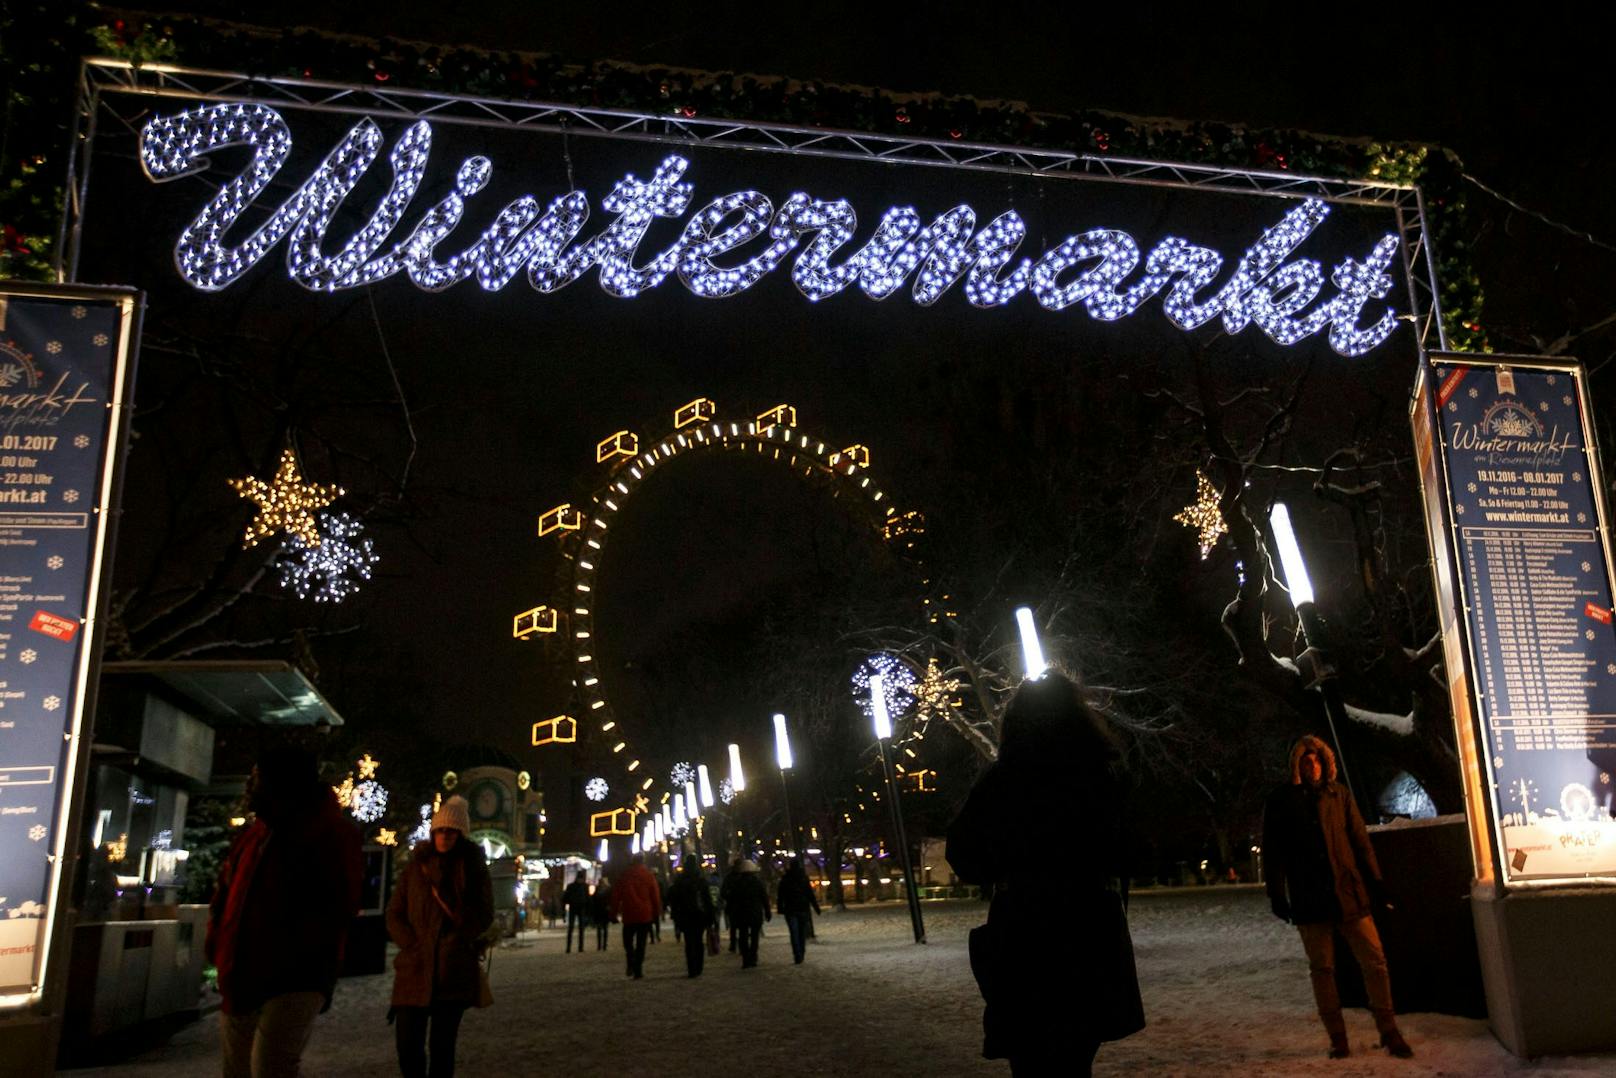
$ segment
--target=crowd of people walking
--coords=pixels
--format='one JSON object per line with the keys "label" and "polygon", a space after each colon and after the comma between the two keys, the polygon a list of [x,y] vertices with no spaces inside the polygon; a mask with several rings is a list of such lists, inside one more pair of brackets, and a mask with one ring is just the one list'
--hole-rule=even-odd
{"label": "crowd of people walking", "polygon": [[[997,760],[975,784],[947,835],[947,859],[958,876],[992,896],[986,922],[969,936],[969,961],[985,1003],[983,1055],[1009,1061],[1013,1075],[1087,1074],[1101,1045],[1141,1031],[1145,1017],[1127,917],[1129,864],[1121,746],[1074,680],[1054,672],[1020,685],[1005,712]],[[311,755],[284,747],[262,755],[246,791],[253,818],[233,842],[220,870],[205,944],[222,1000],[222,1053],[225,1078],[295,1075],[317,1016],[329,1007],[360,893],[359,845]],[[1361,968],[1380,1047],[1404,1059],[1414,1054],[1398,1029],[1374,912],[1389,908],[1368,833],[1327,744],[1308,735],[1291,752],[1289,776],[1267,802],[1264,821],[1267,893],[1274,915],[1297,927],[1331,1058],[1351,1054],[1335,977],[1335,939],[1344,938]],[[491,877],[464,798],[451,795],[430,816],[430,834],[404,860],[385,911],[388,932],[397,949],[389,1011],[403,1078],[453,1078],[458,1034],[466,1009],[492,1005],[488,974],[496,923]],[[764,924],[782,915],[795,965],[803,963],[820,903],[802,861],[792,857],[771,894],[758,862],[738,856],[720,880],[689,856],[668,885],[637,855],[612,878],[579,870],[547,908],[552,924],[561,919],[567,953],[608,947],[611,924],[620,924],[626,977],[643,980],[646,954],[667,915],[682,946],[687,978],[698,978],[721,949],[721,923],[744,970],[757,967]],[[1042,832],[1020,821],[1076,817],[1086,821],[1087,857],[1051,859],[1044,855]],[[1061,925],[1051,921],[1050,895],[1061,895]]]}

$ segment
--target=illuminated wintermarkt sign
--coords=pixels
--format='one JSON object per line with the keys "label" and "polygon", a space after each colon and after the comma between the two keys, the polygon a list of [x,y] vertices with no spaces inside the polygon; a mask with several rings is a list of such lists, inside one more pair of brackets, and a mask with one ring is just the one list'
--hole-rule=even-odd
{"label": "illuminated wintermarkt sign", "polygon": [[[277,110],[261,103],[226,103],[158,117],[145,124],[140,141],[141,160],[149,178],[163,182],[202,171],[209,153],[229,147],[250,147],[251,163],[219,190],[181,235],[174,250],[180,275],[197,290],[218,291],[229,287],[284,241],[291,280],[317,293],[363,287],[402,273],[419,289],[436,292],[473,278],[484,291],[501,292],[521,274],[538,293],[555,293],[596,268],[603,291],[630,299],[675,277],[696,296],[718,299],[741,294],[791,260],[788,276],[809,301],[824,300],[856,285],[868,298],[882,301],[908,286],[914,302],[929,307],[957,285],[974,308],[999,308],[1028,293],[1043,310],[1060,311],[1079,304],[1096,321],[1118,322],[1160,297],[1161,312],[1179,329],[1189,331],[1216,321],[1231,335],[1253,325],[1279,345],[1293,346],[1323,332],[1336,354],[1360,357],[1388,340],[1399,316],[1386,300],[1401,239],[1386,233],[1359,259],[1346,257],[1332,267],[1293,254],[1327,219],[1331,207],[1321,198],[1299,199],[1235,258],[1228,278],[1214,288],[1230,257],[1177,235],[1161,237],[1145,252],[1136,236],[1103,227],[1072,235],[1035,257],[1017,258],[1029,225],[1011,209],[978,226],[977,210],[961,203],[927,223],[912,206],[888,207],[866,243],[848,252],[859,218],[851,202],[796,192],[779,204],[759,190],[733,191],[698,205],[688,158],[669,154],[646,179],[626,174],[599,202],[612,218],[596,235],[579,240],[591,212],[588,192],[573,189],[548,202],[526,193],[497,210],[476,242],[452,254],[439,249],[492,177],[493,162],[480,154],[460,161],[450,193],[405,224],[426,173],[434,129],[423,119],[411,124],[391,147],[389,189],[364,224],[333,252],[325,237],[334,217],[380,156],[385,137],[375,120],[362,118],[262,224],[237,244],[224,241],[284,167],[293,149],[292,130]],[[687,220],[676,241],[642,261],[639,246],[656,219]]]}

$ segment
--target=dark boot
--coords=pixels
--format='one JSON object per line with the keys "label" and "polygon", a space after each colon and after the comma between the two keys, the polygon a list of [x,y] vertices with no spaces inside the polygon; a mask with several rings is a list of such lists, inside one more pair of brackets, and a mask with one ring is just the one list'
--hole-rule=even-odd
{"label": "dark boot", "polygon": [[1380,1046],[1386,1049],[1391,1056],[1406,1059],[1412,1058],[1414,1054],[1411,1048],[1398,1030],[1394,1028],[1381,1034]]}
{"label": "dark boot", "polygon": [[1350,1057],[1350,1047],[1348,1038],[1345,1033],[1331,1033],[1329,1053],[1327,1058],[1338,1059]]}

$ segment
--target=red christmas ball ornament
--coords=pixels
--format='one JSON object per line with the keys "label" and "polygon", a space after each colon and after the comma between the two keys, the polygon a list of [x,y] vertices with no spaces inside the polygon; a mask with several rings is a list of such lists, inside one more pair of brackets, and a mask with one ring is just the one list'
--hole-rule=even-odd
{"label": "red christmas ball ornament", "polygon": [[680,110],[682,116],[688,119],[693,118],[697,115],[697,109],[691,105],[685,105]]}

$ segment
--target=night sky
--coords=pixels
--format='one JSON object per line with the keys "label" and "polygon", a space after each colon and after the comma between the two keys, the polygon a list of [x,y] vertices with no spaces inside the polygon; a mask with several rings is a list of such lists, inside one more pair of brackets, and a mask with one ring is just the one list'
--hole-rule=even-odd
{"label": "night sky", "polygon": [[[540,646],[511,640],[511,615],[539,603],[562,602],[553,542],[534,536],[538,513],[599,487],[594,444],[614,430],[667,431],[673,408],[699,395],[717,400],[720,419],[744,419],[781,401],[796,405],[802,428],[835,443],[865,443],[897,506],[923,509],[934,529],[1010,544],[1014,537],[982,523],[984,504],[1016,496],[1001,484],[1006,460],[1036,476],[1053,454],[1071,458],[1126,443],[1141,372],[1170,371],[1189,338],[1162,317],[1159,297],[1123,323],[1095,323],[1078,307],[1050,314],[1025,295],[1003,310],[974,310],[956,287],[929,309],[901,294],[876,304],[855,289],[813,305],[791,287],[788,262],[741,297],[700,300],[673,279],[630,302],[604,294],[593,273],[552,296],[517,282],[491,295],[466,282],[441,295],[422,292],[398,276],[367,290],[315,296],[286,280],[282,247],[222,294],[196,293],[177,277],[170,252],[181,229],[245,155],[220,152],[206,177],[153,185],[135,163],[135,130],[146,116],[127,98],[115,103],[135,127],[106,122],[97,143],[79,280],[139,285],[150,297],[118,571],[119,586],[156,596],[226,559],[219,581],[243,579],[231,539],[248,516],[223,479],[268,472],[290,427],[309,478],[349,488],[338,508],[364,513],[382,558],[376,579],[344,607],[319,610],[278,595],[273,587],[183,643],[250,642],[302,624],[355,631],[314,640],[327,691],[355,723],[389,723],[403,711],[443,741],[481,741],[523,752],[529,724],[567,706]],[[610,692],[635,743],[670,758],[740,738],[765,751],[767,697],[743,669],[772,613],[804,610],[833,632],[838,618],[814,603],[868,570],[858,531],[812,487],[764,464],[712,457],[681,460],[635,497],[601,566],[600,650],[621,674]],[[1276,98],[1226,79],[1191,106],[1184,74],[1126,81],[1119,54],[1082,52],[1067,86],[1051,56],[1075,31],[1015,38],[1050,62],[953,43],[950,64],[919,65],[925,49],[887,50],[903,63],[879,78],[867,41],[793,65],[778,43],[739,61],[747,36],[720,20],[715,33],[562,30],[559,47],[634,60],[762,70],[1157,114],[1202,115],[1419,138],[1469,130],[1458,113],[1489,101],[1489,80],[1475,77],[1465,95],[1431,93],[1407,108],[1409,80],[1366,79]],[[1028,256],[1090,227],[1125,229],[1146,249],[1170,233],[1223,251],[1229,264],[1290,206],[1278,200],[739,152],[689,151],[695,208],[720,194],[753,186],[780,204],[794,190],[851,201],[860,215],[857,247],[886,207],[912,203],[925,221],[963,200],[976,207],[979,224],[1011,207],[1029,221]],[[454,163],[474,152],[494,159],[494,178],[440,252],[464,247],[509,198],[531,191],[544,203],[575,185],[594,203],[585,239],[610,219],[598,200],[626,171],[647,177],[666,150],[653,144],[438,125],[426,180],[404,227],[445,190]],[[1317,339],[1283,350],[1248,328],[1223,376],[1275,382],[1317,359],[1298,456],[1358,437],[1406,441],[1405,403],[1416,359],[1407,325],[1370,357],[1347,360]],[[1326,263],[1361,257],[1393,224],[1387,211],[1339,206],[1299,253]],[[285,112],[296,139],[291,163],[256,207],[261,214],[300,181],[354,119]],[[1162,535],[1186,576],[1171,582],[1212,621],[1233,586],[1196,579],[1190,535],[1173,525]],[[344,238],[385,186],[380,161],[329,232]],[[391,33],[444,37],[421,5],[401,5]],[[1350,574],[1350,538],[1326,532],[1314,538],[1322,560]],[[529,45],[501,6],[474,31]],[[1059,436],[1017,424],[1018,412],[1064,414]],[[661,250],[684,222],[655,223],[639,252]],[[395,364],[417,441],[413,456],[386,359]],[[1127,86],[1110,99],[1069,100],[1076,86]],[[1082,514],[1087,506],[1043,503],[1015,511]],[[1293,59],[1266,76],[1306,79]],[[1389,302],[1408,308],[1400,267]],[[1467,79],[1474,55],[1445,69]],[[1531,94],[1515,95],[1514,109],[1538,108]],[[404,125],[382,122],[389,147]],[[1414,494],[1405,472],[1398,501]],[[1001,457],[981,464],[984,443]]]}

